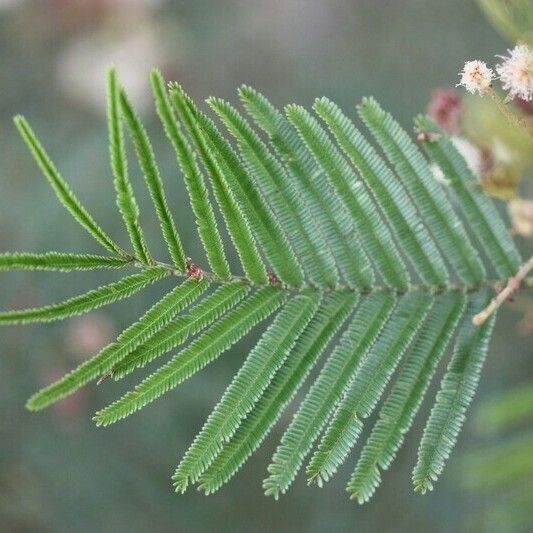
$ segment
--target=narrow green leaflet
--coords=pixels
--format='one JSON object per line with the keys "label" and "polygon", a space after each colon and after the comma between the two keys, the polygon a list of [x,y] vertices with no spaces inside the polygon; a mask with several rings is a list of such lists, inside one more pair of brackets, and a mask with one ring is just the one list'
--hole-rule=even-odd
{"label": "narrow green leaflet", "polygon": [[429,117],[419,116],[415,121],[417,128],[428,134],[423,146],[428,155],[439,165],[459,200],[458,204],[464,213],[469,225],[473,230],[500,278],[514,275],[520,267],[522,260],[513,240],[509,238],[509,233],[492,200],[477,186],[479,180],[473,173],[449,137]]}
{"label": "narrow green leaflet", "polygon": [[413,266],[424,282],[430,285],[443,286],[448,280],[448,273],[443,259],[434,240],[430,235],[406,189],[371,145],[355,127],[352,121],[345,116],[337,105],[324,97],[315,101],[314,109],[325,122],[341,147],[358,170],[381,209],[397,239],[408,256]]}
{"label": "narrow green leaflet", "polygon": [[133,413],[175,387],[181,382],[187,379],[204,367],[250,331],[252,327],[272,314],[283,302],[287,297],[286,293],[270,287],[258,291],[246,299],[237,307],[231,310],[193,342],[150,376],[145,379],[131,391],[127,393],[120,399],[97,413],[94,418],[98,425],[109,425]]}
{"label": "narrow green leaflet", "polygon": [[121,268],[130,264],[132,261],[125,257],[102,256],[86,254],[73,254],[57,252],[47,252],[42,254],[32,253],[6,253],[0,254],[0,271],[19,270],[31,270],[68,272],[78,270],[113,269]]}
{"label": "narrow green leaflet", "polygon": [[[291,237],[297,257],[300,261],[306,277],[313,283],[334,287],[336,283],[335,268],[334,263],[327,253],[328,249],[322,235],[317,226],[302,192],[299,179],[286,169],[243,118],[238,126],[240,133],[240,138],[245,140],[241,145],[243,152],[248,154],[248,159],[255,170],[256,179],[262,184],[267,197],[271,198],[283,226]],[[242,88],[238,92],[241,100],[256,122],[258,118],[253,116],[254,108],[252,102],[255,95],[250,95],[250,89]],[[280,191],[276,196],[275,191]]]}
{"label": "narrow green leaflet", "polygon": [[313,316],[321,299],[319,295],[311,293],[307,295],[299,295],[289,300],[251,352],[219,402],[181,461],[173,477],[176,490],[182,492],[187,488],[189,481],[196,482],[199,477],[210,464],[221,449],[224,442],[230,439],[273,378],[276,372],[286,359],[290,351]]}
{"label": "narrow green leaflet", "polygon": [[476,284],[486,277],[485,270],[477,252],[473,247],[462,223],[455,213],[441,186],[434,178],[426,160],[408,135],[392,117],[389,113],[385,112],[373,98],[365,98],[357,109],[362,119],[385,152],[388,158],[395,167],[399,178],[404,184],[417,207],[425,223],[431,232],[446,258],[452,265],[459,276],[467,283]]}
{"label": "narrow green leaflet", "polygon": [[27,407],[32,410],[39,410],[67,395],[73,393],[89,381],[107,373],[121,360],[138,346],[147,340],[163,327],[181,310],[197,298],[209,286],[206,281],[191,278],[179,285],[153,306],[136,322],[123,331],[114,342],[108,345],[92,358],[84,362],[75,369],[56,382],[38,392],[28,400]]}
{"label": "narrow green leaflet", "polygon": [[357,498],[360,504],[368,501],[381,482],[380,468],[385,470],[389,467],[401,446],[419,408],[441,357],[449,343],[465,307],[466,297],[462,292],[457,291],[439,296],[421,327],[393,388],[380,411],[379,417],[361,453],[355,470],[346,489],[352,498]]}
{"label": "narrow green leaflet", "polygon": [[111,252],[121,255],[126,255],[124,251],[116,244],[110,238],[97,224],[83,206],[71,190],[59,172],[38,140],[25,118],[19,115],[15,117],[14,122],[21,135],[29,148],[35,160],[52,187],[56,195],[61,203],[82,227],[83,227],[105,248]]}
{"label": "narrow green leaflet", "polygon": [[154,336],[131,353],[112,369],[113,379],[119,379],[132,372],[137,368],[142,367],[154,359],[166,353],[218,319],[247,295],[250,289],[241,282],[234,282],[222,286],[195,306],[187,313],[176,318],[164,328],[157,332]]}
{"label": "narrow green leaflet", "polygon": [[208,494],[217,490],[233,476],[246,460],[261,443],[270,431],[298,390],[315,364],[329,344],[332,338],[356,306],[358,297],[352,293],[337,293],[326,296],[314,316],[289,354],[286,361],[275,374],[271,382],[248,415],[241,423],[234,435],[224,445],[211,464],[199,479],[199,488]]}
{"label": "narrow green leaflet", "polygon": [[376,292],[363,300],[339,342],[324,365],[317,379],[307,394],[288,428],[285,432],[268,468],[269,476],[263,483],[266,495],[272,495],[276,498],[288,489],[324,425],[351,382],[353,374],[358,364],[367,354],[384,326],[395,303],[395,298],[384,292]]}
{"label": "narrow green leaflet", "polygon": [[340,220],[343,212],[336,209],[336,203],[330,189],[326,186],[324,177],[314,160],[294,129],[282,113],[273,107],[271,103],[260,93],[248,86],[240,86],[239,95],[243,104],[258,126],[262,128],[268,135],[271,143],[289,173],[291,184],[295,192],[306,204],[309,210],[309,215],[305,223],[313,234],[314,246],[321,253],[321,262],[325,263],[320,273],[321,284],[335,285],[341,271],[351,284],[357,279],[357,275],[353,273],[355,250],[350,248],[351,243],[345,239],[345,228],[350,225],[348,219]]}
{"label": "narrow green leaflet", "polygon": [[375,345],[356,370],[353,382],[347,390],[306,470],[309,483],[317,483],[320,487],[324,481],[328,481],[344,461],[358,439],[363,426],[363,420],[371,414],[395,369],[421,324],[432,302],[431,296],[424,292],[412,292],[402,297]]}
{"label": "narrow green leaflet", "polygon": [[166,133],[174,148],[184,179],[196,219],[199,235],[202,242],[210,265],[214,273],[224,280],[230,276],[229,266],[225,257],[222,241],[217,226],[213,210],[209,198],[209,194],[204,182],[203,176],[196,162],[196,155],[192,150],[176,119],[165,89],[162,77],[156,73],[152,73],[152,84],[158,112]]}
{"label": "narrow green leaflet", "polygon": [[209,142],[190,109],[195,109],[194,104],[179,85],[173,84],[170,94],[181,120],[185,126],[193,142],[211,182],[215,198],[224,219],[228,231],[240,259],[246,277],[255,283],[265,283],[268,278],[266,268],[258,250],[252,233],[249,220],[245,217],[242,209],[228,184],[215,155],[209,146]]}
{"label": "narrow green leaflet", "polygon": [[190,111],[202,132],[210,150],[214,156],[221,171],[220,175],[242,209],[244,217],[278,278],[287,283],[293,279],[294,257],[291,253],[288,241],[284,233],[279,230],[279,225],[269,209],[262,199],[251,178],[240,159],[234,151],[231,145],[219,132],[212,120],[198,110],[190,100],[187,103]]}
{"label": "narrow green leaflet", "polygon": [[0,324],[22,324],[36,322],[46,322],[58,320],[88,312],[129,296],[139,291],[147,285],[156,281],[167,275],[168,271],[161,268],[153,267],[141,273],[131,275],[118,281],[98,288],[79,296],[74,297],[64,301],[39,308],[33,308],[0,312]]}
{"label": "narrow green leaflet", "polygon": [[180,238],[175,226],[174,220],[168,206],[161,176],[148,135],[138,116],[123,90],[120,93],[120,101],[121,111],[126,123],[137,154],[137,158],[150,193],[171,258],[178,269],[183,272],[186,270],[186,259]]}
{"label": "narrow green leaflet", "polygon": [[433,488],[433,483],[438,479],[455,444],[465,419],[465,413],[476,391],[482,367],[488,350],[488,346],[495,320],[494,314],[481,326],[472,325],[472,317],[487,306],[490,300],[489,290],[482,290],[472,296],[466,313],[461,323],[453,354],[425,428],[418,452],[418,460],[413,472],[413,483],[416,491],[423,493]]}
{"label": "narrow green leaflet", "polygon": [[241,157],[257,188],[261,192],[263,199],[270,209],[278,223],[281,232],[285,234],[290,245],[290,258],[292,269],[290,285],[301,285],[305,275],[316,281],[312,274],[316,272],[316,255],[312,249],[311,238],[301,219],[300,213],[306,211],[306,206],[294,194],[284,169],[268,149],[241,114],[226,101],[213,98],[209,102],[229,131],[235,138],[240,149]]}
{"label": "narrow green leaflet", "polygon": [[[359,260],[363,263],[368,262],[369,258],[388,285],[403,290],[408,289],[409,283],[406,268],[393,240],[389,229],[379,215],[374,202],[366,190],[362,181],[357,176],[316,119],[301,106],[290,105],[286,107],[287,117],[296,128],[305,143],[326,175],[339,200],[339,207],[343,206],[350,215],[357,233],[349,237],[354,239],[358,238],[368,257],[361,254]],[[366,270],[366,264],[361,265]]]}
{"label": "narrow green leaflet", "polygon": [[128,175],[127,160],[120,117],[120,88],[115,69],[109,69],[108,74],[108,120],[110,155],[111,165],[117,197],[116,202],[124,222],[137,259],[143,263],[150,264],[151,260],[138,219],[139,211]]}
{"label": "narrow green leaflet", "polygon": [[265,205],[267,209],[271,214],[269,231],[275,233],[277,237],[277,247],[282,249],[287,264],[283,280],[290,285],[297,286],[301,285],[304,279],[304,274],[300,263],[301,259],[294,250],[300,238],[299,230],[295,232],[295,221],[298,220],[294,205],[288,205],[287,200],[283,193],[284,189],[283,183],[286,178],[279,164],[272,156],[242,116],[227,102],[221,99],[211,98],[207,101],[211,107],[218,115],[229,131],[236,139],[240,149],[242,158],[245,163],[245,170],[251,177],[251,186],[260,191],[260,203]]}

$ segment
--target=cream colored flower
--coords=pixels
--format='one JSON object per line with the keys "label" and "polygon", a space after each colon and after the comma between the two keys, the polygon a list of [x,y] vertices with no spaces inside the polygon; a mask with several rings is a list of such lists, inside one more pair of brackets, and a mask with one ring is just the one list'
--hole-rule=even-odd
{"label": "cream colored flower", "polygon": [[533,100],[533,50],[527,45],[521,44],[509,51],[509,57],[499,56],[504,60],[495,67],[502,83],[503,89],[509,92],[508,99],[518,97],[527,101]]}
{"label": "cream colored flower", "polygon": [[473,94],[477,92],[481,95],[485,94],[490,87],[494,74],[493,70],[488,67],[485,62],[478,60],[472,60],[465,63],[463,70],[460,74],[461,80],[457,86],[464,86],[468,92]]}

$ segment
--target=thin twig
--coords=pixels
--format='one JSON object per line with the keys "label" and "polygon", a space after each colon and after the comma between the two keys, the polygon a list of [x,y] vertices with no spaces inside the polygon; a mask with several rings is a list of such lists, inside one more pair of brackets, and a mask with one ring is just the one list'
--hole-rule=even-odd
{"label": "thin twig", "polygon": [[530,271],[533,270],[533,255],[527,262],[523,264],[515,276],[509,278],[505,287],[489,304],[484,310],[474,316],[472,320],[473,324],[477,326],[481,325],[506,301],[520,286]]}
{"label": "thin twig", "polygon": [[500,97],[491,86],[487,91],[487,92],[491,98],[495,103],[499,110],[507,119],[511,124],[519,128],[524,130],[531,135],[533,131],[530,124],[526,121],[524,117],[519,116],[515,113],[507,106],[507,102]]}

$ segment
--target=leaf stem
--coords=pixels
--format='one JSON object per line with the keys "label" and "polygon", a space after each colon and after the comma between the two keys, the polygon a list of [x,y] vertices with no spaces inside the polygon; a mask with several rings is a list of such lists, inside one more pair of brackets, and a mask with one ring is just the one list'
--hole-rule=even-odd
{"label": "leaf stem", "polygon": [[533,268],[533,256],[531,256],[528,261],[523,264],[515,276],[510,277],[507,281],[507,284],[504,289],[500,291],[484,310],[474,316],[472,320],[474,325],[479,326],[483,324],[507,299],[518,289],[529,273]]}
{"label": "leaf stem", "polygon": [[511,124],[519,128],[524,130],[531,135],[533,134],[533,131],[530,124],[526,121],[524,117],[517,116],[507,105],[507,100],[503,100],[496,92],[491,86],[487,92],[487,93],[494,102],[499,110]]}

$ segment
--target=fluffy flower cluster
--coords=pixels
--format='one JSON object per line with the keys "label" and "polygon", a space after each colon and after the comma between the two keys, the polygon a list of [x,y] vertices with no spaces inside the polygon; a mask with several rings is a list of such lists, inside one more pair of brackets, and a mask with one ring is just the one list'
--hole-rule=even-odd
{"label": "fluffy flower cluster", "polygon": [[[508,52],[510,56],[499,56],[502,61],[496,67],[497,76],[501,81],[503,89],[508,92],[507,100],[518,98],[524,101],[533,101],[533,50],[527,44],[520,44]],[[488,92],[495,74],[493,70],[487,66],[485,62],[478,60],[472,60],[466,62],[460,74],[461,79],[459,85],[464,86],[468,92],[483,95]]]}
{"label": "fluffy flower cluster", "polygon": [[487,92],[491,85],[494,74],[493,70],[488,67],[485,62],[478,60],[472,60],[465,63],[463,70],[460,74],[461,78],[460,82],[457,86],[463,85],[467,91],[473,94],[477,92],[481,95]]}
{"label": "fluffy flower cluster", "polygon": [[510,57],[500,56],[503,61],[495,67],[502,84],[503,89],[508,91],[508,99],[518,97],[527,101],[533,100],[533,50],[523,43],[508,51]]}

